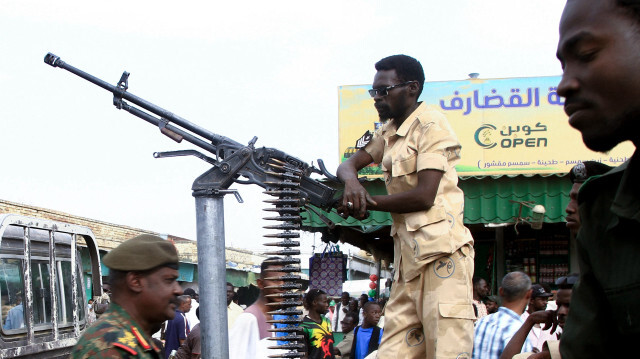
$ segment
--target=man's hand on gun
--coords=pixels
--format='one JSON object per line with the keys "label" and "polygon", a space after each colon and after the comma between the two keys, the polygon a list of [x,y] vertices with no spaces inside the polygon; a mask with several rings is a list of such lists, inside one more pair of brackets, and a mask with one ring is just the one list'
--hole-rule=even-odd
{"label": "man's hand on gun", "polygon": [[360,220],[367,218],[367,205],[375,206],[377,204],[357,179],[345,181],[343,195],[338,206],[337,211],[343,218],[347,218],[350,216]]}

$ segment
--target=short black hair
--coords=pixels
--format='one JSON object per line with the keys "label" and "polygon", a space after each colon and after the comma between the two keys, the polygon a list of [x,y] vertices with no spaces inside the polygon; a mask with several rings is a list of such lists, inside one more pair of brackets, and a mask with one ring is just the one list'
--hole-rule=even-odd
{"label": "short black hair", "polygon": [[[110,288],[112,295],[117,296],[121,292],[124,287],[126,276],[128,272],[118,270],[110,269],[109,274],[108,280]],[[107,283],[103,283],[103,286]]]}
{"label": "short black hair", "polygon": [[367,301],[363,306],[363,313],[368,308],[373,305],[379,306],[381,308],[383,307],[377,302],[371,301]]}
{"label": "short black hair", "polygon": [[483,279],[486,283],[486,280],[484,278],[476,276],[475,275],[472,279],[472,285],[474,286],[479,285],[480,281],[483,281]]}
{"label": "short black hair", "polygon": [[354,325],[358,325],[359,321],[359,314],[355,312],[351,311],[349,311],[344,315],[344,319],[348,318],[348,317],[352,318]]}
{"label": "short black hair", "polygon": [[423,89],[425,77],[423,68],[419,61],[412,57],[405,55],[393,55],[382,59],[375,64],[376,71],[395,70],[398,77],[401,82],[413,81],[417,81],[419,86],[418,97],[419,97]]}
{"label": "short black hair", "polygon": [[308,293],[306,295],[304,299],[305,300],[304,305],[306,309],[310,309],[313,305],[313,303],[320,295],[325,294],[326,296],[326,292],[320,289],[310,289]]}
{"label": "short black hair", "polygon": [[194,298],[196,294],[195,290],[191,288],[188,288],[183,291],[183,292],[184,295],[188,295],[193,298]]}

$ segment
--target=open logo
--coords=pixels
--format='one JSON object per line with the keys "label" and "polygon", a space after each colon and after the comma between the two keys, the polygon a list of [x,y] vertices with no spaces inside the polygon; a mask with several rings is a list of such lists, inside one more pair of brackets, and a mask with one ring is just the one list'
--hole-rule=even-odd
{"label": "open logo", "polygon": [[474,135],[474,139],[476,143],[480,146],[485,149],[490,149],[496,146],[498,144],[493,140],[496,135],[496,127],[491,124],[484,124],[477,129]]}

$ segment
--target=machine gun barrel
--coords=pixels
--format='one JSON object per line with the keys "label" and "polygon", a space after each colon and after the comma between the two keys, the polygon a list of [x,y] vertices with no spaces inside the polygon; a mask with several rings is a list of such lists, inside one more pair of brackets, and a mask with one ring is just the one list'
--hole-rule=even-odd
{"label": "machine gun barrel", "polygon": [[[68,64],[52,53],[48,53],[44,58],[44,62],[54,67],[58,67],[68,71],[114,94],[114,96],[127,100],[141,107],[202,137],[210,141],[215,147],[223,144],[242,147],[241,144],[226,137],[216,134],[201,127],[171,112],[126,91],[127,89],[126,79],[129,74],[125,72],[118,87],[105,82],[105,81]],[[130,107],[124,109],[133,114],[153,124],[158,125],[157,119],[134,108]]]}
{"label": "machine gun barrel", "polygon": [[[272,188],[287,185],[288,178],[280,178],[284,174],[273,172],[269,166],[274,166],[282,170],[286,165],[294,176],[300,176],[299,186],[302,193],[302,205],[309,203],[325,210],[330,210],[335,203],[334,195],[336,190],[310,177],[311,172],[322,173],[333,181],[337,179],[328,173],[320,161],[321,171],[301,160],[274,148],[254,148],[255,138],[245,145],[207,130],[167,110],[128,92],[128,79],[129,73],[125,71],[117,85],[112,85],[65,62],[51,52],[44,57],[44,62],[54,67],[62,68],[114,94],[113,103],[118,109],[122,109],[158,127],[162,133],[177,142],[185,140],[215,155],[217,162],[211,172],[202,177],[200,182],[206,182],[206,186],[213,184],[221,188],[226,188],[234,182],[245,184],[256,184],[268,190]],[[204,189],[200,184],[194,184],[193,190]],[[135,107],[124,101],[125,100],[141,108]],[[248,180],[240,180],[238,176],[242,176]],[[197,157],[210,159],[205,155]]]}

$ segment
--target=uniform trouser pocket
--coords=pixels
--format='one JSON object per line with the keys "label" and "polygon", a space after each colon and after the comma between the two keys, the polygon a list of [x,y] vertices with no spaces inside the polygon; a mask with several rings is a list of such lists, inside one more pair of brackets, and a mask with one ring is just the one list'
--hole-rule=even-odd
{"label": "uniform trouser pocket", "polygon": [[441,358],[470,358],[473,346],[473,321],[475,317],[472,306],[471,279],[473,275],[473,249],[469,244],[448,256],[442,257],[426,265],[420,275],[405,283],[401,271],[398,282],[393,285],[390,299],[385,310],[385,327],[378,358],[426,358],[430,359]]}

